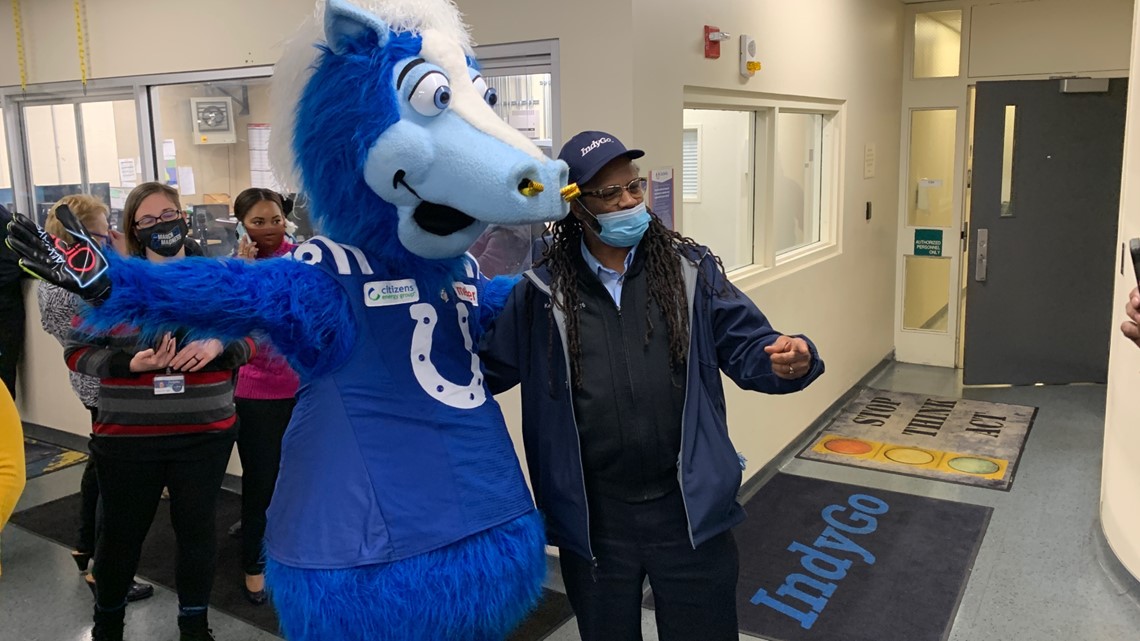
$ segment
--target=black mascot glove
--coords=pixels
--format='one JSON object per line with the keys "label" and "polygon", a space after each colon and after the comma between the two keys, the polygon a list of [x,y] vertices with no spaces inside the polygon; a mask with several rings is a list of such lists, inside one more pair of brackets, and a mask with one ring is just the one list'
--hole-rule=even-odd
{"label": "black mascot glove", "polygon": [[77,294],[90,304],[97,306],[107,299],[111,292],[111,281],[108,272],[108,262],[103,249],[88,233],[66,206],[60,206],[55,213],[66,231],[72,235],[75,241],[68,245],[61,239],[53,237],[23,214],[15,214],[8,226],[8,246],[20,256],[19,264],[25,271],[42,280]]}

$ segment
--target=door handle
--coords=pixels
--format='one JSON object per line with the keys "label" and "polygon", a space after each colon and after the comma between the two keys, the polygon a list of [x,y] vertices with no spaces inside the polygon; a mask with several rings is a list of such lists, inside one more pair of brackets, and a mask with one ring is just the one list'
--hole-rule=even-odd
{"label": "door handle", "polygon": [[988,229],[980,229],[976,229],[976,259],[975,282],[985,282],[987,274],[988,246]]}

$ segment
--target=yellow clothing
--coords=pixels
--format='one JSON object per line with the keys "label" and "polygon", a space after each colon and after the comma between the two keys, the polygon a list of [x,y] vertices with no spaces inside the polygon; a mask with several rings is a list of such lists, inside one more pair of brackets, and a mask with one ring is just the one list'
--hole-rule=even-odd
{"label": "yellow clothing", "polygon": [[26,472],[22,425],[15,404],[8,391],[6,386],[0,383],[0,531],[7,522],[24,488],[26,480]]}

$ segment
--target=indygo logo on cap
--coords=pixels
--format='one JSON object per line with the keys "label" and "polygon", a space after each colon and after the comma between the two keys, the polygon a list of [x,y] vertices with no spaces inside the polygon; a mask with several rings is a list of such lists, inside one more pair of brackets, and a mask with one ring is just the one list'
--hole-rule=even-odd
{"label": "indygo logo on cap", "polygon": [[419,300],[418,288],[414,279],[406,279],[390,281],[372,281],[364,284],[364,301],[366,306],[373,307],[413,303]]}
{"label": "indygo logo on cap", "polygon": [[581,156],[584,157],[589,153],[606,143],[614,143],[613,139],[609,137],[604,137],[594,140],[590,145],[581,148]]}

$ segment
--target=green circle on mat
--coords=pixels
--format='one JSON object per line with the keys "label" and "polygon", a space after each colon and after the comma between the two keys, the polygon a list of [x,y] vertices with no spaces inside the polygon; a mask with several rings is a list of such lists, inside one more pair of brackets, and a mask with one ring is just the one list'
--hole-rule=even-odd
{"label": "green circle on mat", "polygon": [[895,448],[886,452],[884,456],[890,460],[901,464],[912,465],[923,465],[928,464],[933,461],[935,457],[928,452],[922,450],[910,448]]}
{"label": "green circle on mat", "polygon": [[953,469],[957,471],[969,474],[984,475],[996,473],[1001,468],[998,464],[986,459],[971,457],[957,457],[950,460],[947,464]]}

